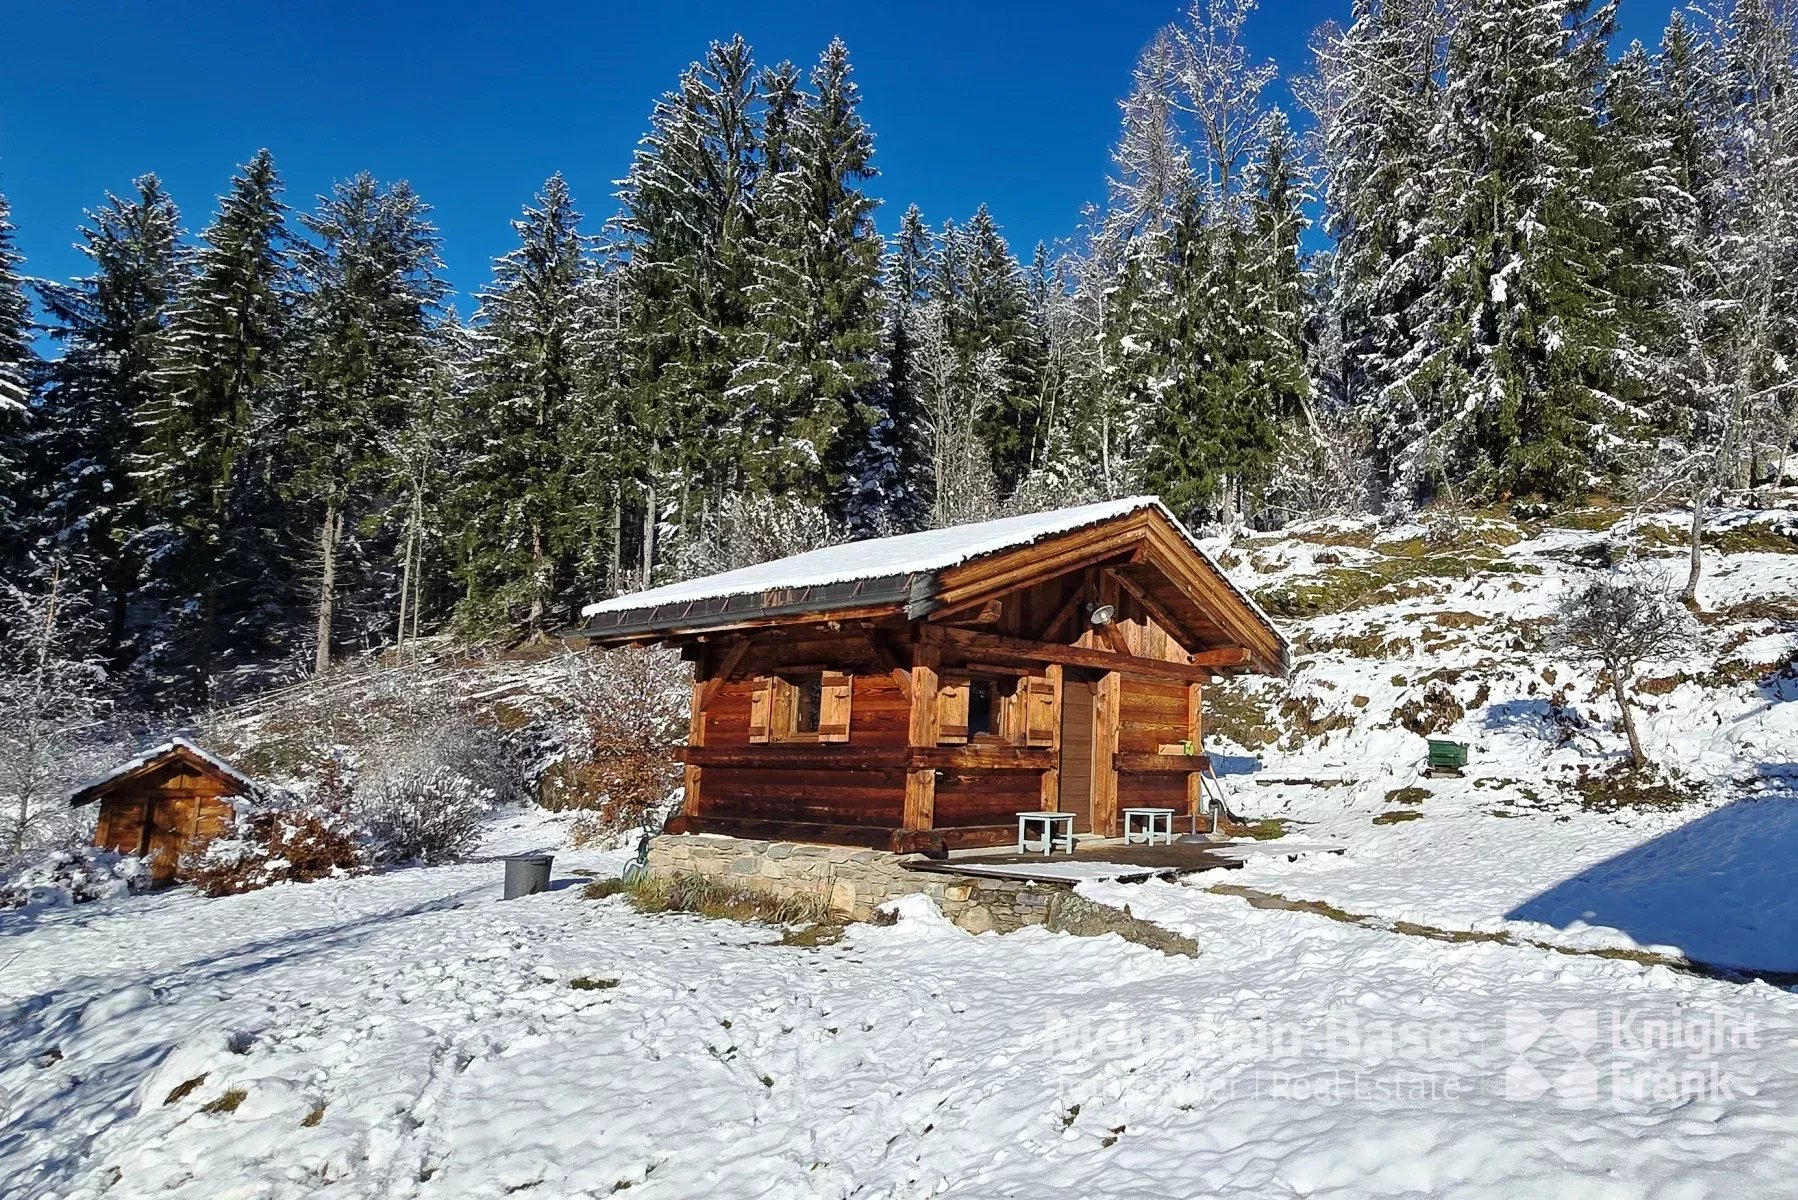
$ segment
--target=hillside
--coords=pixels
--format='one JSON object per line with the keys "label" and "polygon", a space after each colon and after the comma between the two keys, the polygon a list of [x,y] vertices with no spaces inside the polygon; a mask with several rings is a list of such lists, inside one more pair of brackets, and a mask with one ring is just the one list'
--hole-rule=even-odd
{"label": "hillside", "polygon": [[[1370,521],[1326,521],[1218,548],[1233,574],[1282,620],[1296,641],[1290,680],[1251,679],[1211,690],[1207,739],[1238,807],[1253,816],[1283,818],[1351,849],[1347,855],[1248,869],[1245,880],[1361,913],[1459,930],[1510,929],[1580,947],[1665,946],[1710,963],[1798,970],[1798,911],[1780,881],[1798,848],[1798,656],[1798,518],[1790,510],[1721,512],[1708,528],[1698,647],[1685,659],[1653,665],[1634,680],[1648,752],[1670,772],[1666,785],[1639,788],[1616,771],[1625,754],[1615,706],[1588,664],[1573,663],[1544,644],[1554,605],[1574,583],[1628,552],[1684,581],[1684,513],[1633,520],[1614,510],[1590,508],[1538,523],[1483,516],[1432,539],[1422,525],[1382,528]],[[1463,779],[1424,779],[1426,734],[1468,742],[1472,759]]]}

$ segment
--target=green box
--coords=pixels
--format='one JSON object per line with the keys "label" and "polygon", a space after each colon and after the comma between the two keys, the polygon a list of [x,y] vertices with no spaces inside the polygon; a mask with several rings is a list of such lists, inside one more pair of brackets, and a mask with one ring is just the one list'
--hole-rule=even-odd
{"label": "green box", "polygon": [[1468,746],[1464,743],[1440,739],[1428,739],[1430,769],[1463,769],[1468,763]]}

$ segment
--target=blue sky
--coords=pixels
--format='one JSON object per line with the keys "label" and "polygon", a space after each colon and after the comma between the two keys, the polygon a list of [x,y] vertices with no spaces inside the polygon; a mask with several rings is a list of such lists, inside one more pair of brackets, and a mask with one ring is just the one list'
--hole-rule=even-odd
{"label": "blue sky", "polygon": [[[408,178],[436,211],[452,283],[465,294],[483,283],[491,257],[511,247],[509,220],[551,172],[563,171],[593,229],[613,211],[612,182],[624,172],[654,100],[711,41],[742,31],[765,63],[789,57],[808,67],[833,34],[848,42],[877,144],[881,229],[891,232],[906,204],[916,201],[934,225],[988,202],[1019,253],[1072,231],[1083,202],[1102,198],[1108,151],[1136,53],[1182,6],[1180,0],[964,0],[960,3],[707,3],[664,0],[547,4],[452,0],[418,7],[376,3],[142,2],[40,0],[8,16],[8,102],[0,111],[0,187],[11,200],[29,273],[62,279],[85,269],[72,245],[82,212],[144,171],[158,171],[198,231],[234,167],[264,144],[272,149],[296,208],[339,178],[364,168],[384,179]],[[1306,68],[1305,38],[1321,20],[1346,18],[1349,0],[1264,0],[1248,31],[1254,50],[1292,72]],[[1664,0],[1626,0],[1622,34],[1654,42],[1668,10]]]}

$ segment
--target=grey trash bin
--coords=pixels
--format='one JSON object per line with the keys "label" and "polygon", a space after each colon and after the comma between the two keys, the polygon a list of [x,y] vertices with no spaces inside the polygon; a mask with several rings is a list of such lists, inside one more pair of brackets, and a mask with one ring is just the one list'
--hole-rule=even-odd
{"label": "grey trash bin", "polygon": [[526,854],[506,856],[503,899],[509,900],[523,896],[547,891],[549,886],[553,856],[548,854]]}

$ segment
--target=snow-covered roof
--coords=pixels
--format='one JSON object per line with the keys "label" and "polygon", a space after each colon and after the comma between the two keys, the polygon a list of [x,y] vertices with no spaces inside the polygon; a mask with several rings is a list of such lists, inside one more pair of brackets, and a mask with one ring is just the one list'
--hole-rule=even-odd
{"label": "snow-covered roof", "polygon": [[1230,582],[1183,524],[1156,496],[1136,496],[1052,511],[831,546],[743,568],[619,596],[585,606],[581,613],[586,617],[709,600],[878,579],[930,574],[1002,551],[1012,550],[1148,509],[1157,510],[1269,629],[1279,633],[1271,619],[1247,594]]}
{"label": "snow-covered roof", "polygon": [[257,783],[221,758],[186,738],[177,736],[143,750],[104,774],[87,780],[73,793],[71,803],[83,803],[108,784],[133,774],[173,754],[184,751],[227,780],[243,787],[245,796],[259,791]]}

